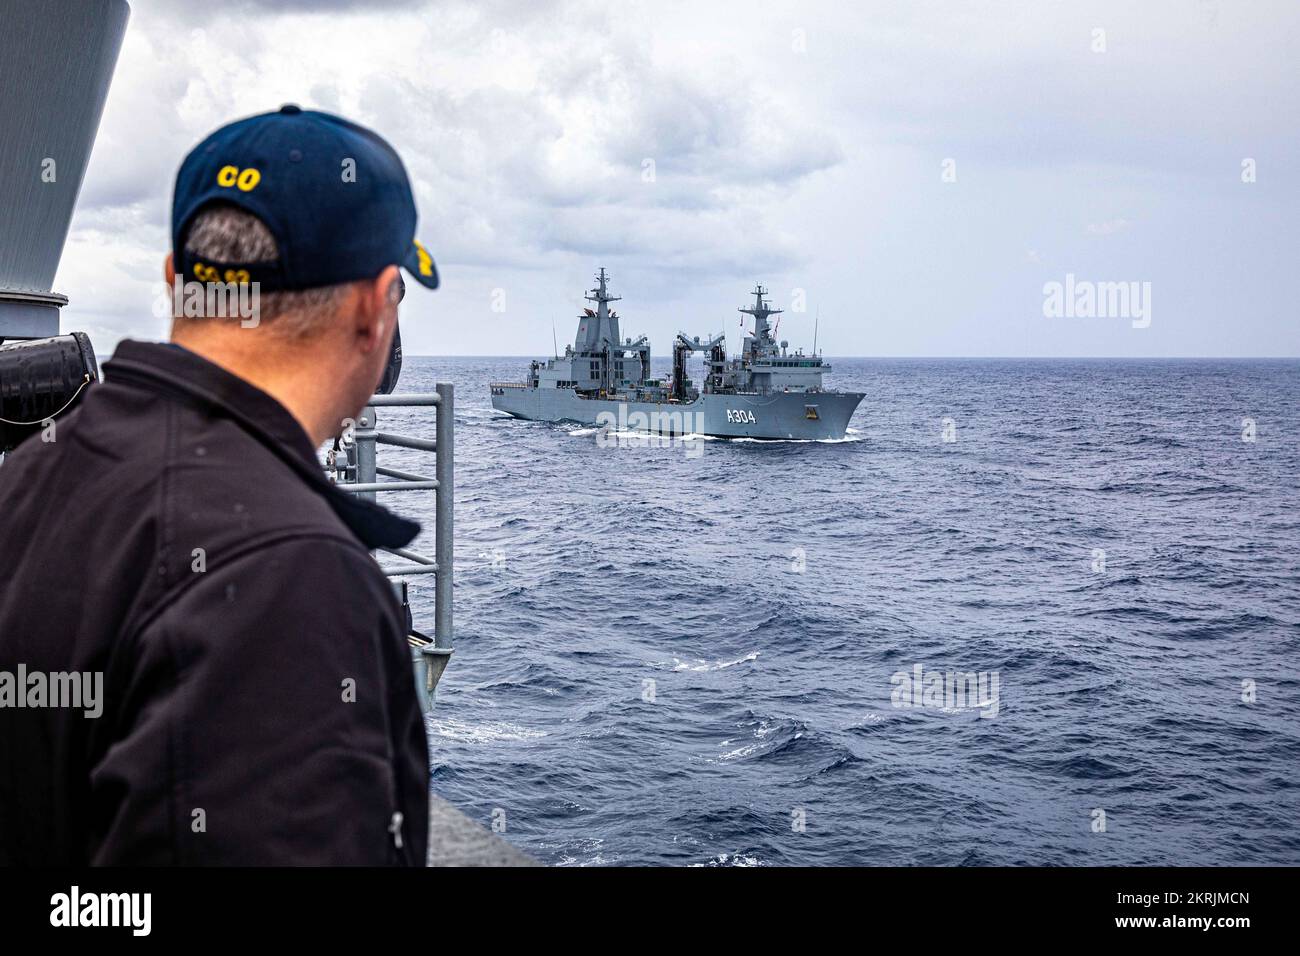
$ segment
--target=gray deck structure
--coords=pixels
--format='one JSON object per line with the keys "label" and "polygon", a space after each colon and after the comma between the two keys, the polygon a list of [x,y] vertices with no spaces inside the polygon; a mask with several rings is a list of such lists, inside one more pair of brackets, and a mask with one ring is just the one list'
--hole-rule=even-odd
{"label": "gray deck structure", "polygon": [[481,826],[441,798],[430,796],[428,865],[434,867],[468,867],[491,866],[531,867],[541,865],[514,847],[503,838]]}
{"label": "gray deck structure", "polygon": [[51,290],[108,92],[130,11],[126,0],[10,0],[4,6],[4,34],[0,51],[0,226],[0,339],[33,339],[59,335],[60,307],[67,304],[66,297]]}

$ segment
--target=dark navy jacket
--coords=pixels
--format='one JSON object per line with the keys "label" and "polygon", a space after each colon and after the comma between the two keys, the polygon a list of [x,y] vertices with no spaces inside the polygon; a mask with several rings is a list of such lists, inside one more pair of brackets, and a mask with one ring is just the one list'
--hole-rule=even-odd
{"label": "dark navy jacket", "polygon": [[423,864],[427,838],[428,758],[401,606],[368,549],[407,544],[419,527],[331,486],[302,427],[274,398],[193,353],[173,346],[124,342],[75,412],[57,422],[52,442],[30,437],[0,465],[0,673],[102,672],[102,715],[89,719],[81,708],[0,706],[0,864]]}

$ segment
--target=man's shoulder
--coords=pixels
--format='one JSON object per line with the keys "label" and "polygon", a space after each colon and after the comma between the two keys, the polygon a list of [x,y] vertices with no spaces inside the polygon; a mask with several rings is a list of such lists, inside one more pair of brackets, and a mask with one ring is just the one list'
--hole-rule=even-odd
{"label": "man's shoulder", "polygon": [[254,587],[267,599],[274,599],[274,589],[311,591],[329,603],[343,586],[362,594],[387,583],[367,548],[346,525],[320,491],[312,487],[274,453],[230,421],[216,420],[205,427],[179,429],[162,495],[164,535],[162,557],[171,586],[186,588],[198,568],[209,573],[231,566],[245,582],[240,588]]}
{"label": "man's shoulder", "polygon": [[346,565],[358,580],[383,576],[366,548],[327,500],[327,494],[338,494],[326,485],[309,483],[285,457],[228,415],[183,401],[160,398],[132,426],[123,422],[122,408],[107,410],[97,421],[77,423],[70,431],[77,440],[94,444],[108,431],[122,436],[118,448],[131,450],[132,456],[105,462],[99,472],[77,481],[96,500],[128,487],[135,515],[120,507],[107,508],[102,519],[124,531],[142,522],[151,529],[151,539],[137,538],[138,557],[157,563],[140,610],[149,617],[203,580],[202,576],[235,564],[256,566],[260,577],[290,586],[297,580],[320,580],[324,574]]}
{"label": "man's shoulder", "polygon": [[[235,593],[262,606],[289,606],[309,591],[330,607],[345,593],[357,596],[363,604],[390,603],[392,590],[368,549],[329,498],[344,493],[304,477],[304,469],[221,411],[134,388],[117,387],[110,381],[93,388],[74,417],[58,425],[57,444],[22,448],[0,471],[12,531],[46,556],[41,568],[58,567],[62,576],[91,588],[98,569],[113,568],[111,589],[106,584],[99,599],[116,601],[110,626],[136,634],[175,603],[198,603],[216,610]],[[13,556],[15,573],[31,565]]]}
{"label": "man's shoulder", "polygon": [[178,428],[168,455],[163,498],[177,531],[220,539],[246,540],[252,537],[279,537],[294,530],[307,534],[337,534],[361,547],[320,491],[308,484],[281,457],[229,419],[216,418],[185,423],[185,427]]}
{"label": "man's shoulder", "polygon": [[121,519],[135,523],[145,511],[162,522],[164,537],[197,536],[213,540],[279,532],[289,528],[354,538],[317,487],[313,488],[278,454],[227,415],[130,388],[116,387],[110,380],[90,391],[80,408],[56,424],[49,435],[31,437],[8,458],[1,473],[15,495],[23,488],[35,502],[57,503],[68,520],[81,510],[95,510],[97,524]]}
{"label": "man's shoulder", "polygon": [[343,640],[392,640],[405,636],[402,610],[395,591],[374,558],[357,543],[339,535],[297,533],[276,538],[265,538],[229,553],[215,552],[205,563],[195,559],[153,604],[134,619],[125,631],[143,647],[154,646],[187,658],[215,653],[240,655],[253,646],[273,655],[315,653],[324,645]]}
{"label": "man's shoulder", "polygon": [[373,608],[377,598],[395,602],[395,594],[381,568],[363,546],[350,537],[326,530],[311,532],[297,530],[292,533],[265,536],[227,554],[214,555],[203,567],[193,566],[190,579],[168,605],[181,604],[186,598],[185,592],[216,592],[216,598],[231,603],[257,594],[259,604],[275,603],[293,607],[314,606],[340,608],[353,603]]}

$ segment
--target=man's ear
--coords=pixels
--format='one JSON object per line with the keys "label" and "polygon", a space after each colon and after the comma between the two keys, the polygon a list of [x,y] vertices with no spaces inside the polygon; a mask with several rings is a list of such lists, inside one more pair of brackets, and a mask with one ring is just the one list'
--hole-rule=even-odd
{"label": "man's ear", "polygon": [[173,285],[176,277],[173,259],[173,255],[170,251],[165,258],[164,267],[164,277],[166,282],[169,286]]}
{"label": "man's ear", "polygon": [[390,265],[383,270],[376,279],[361,286],[361,301],[356,312],[356,335],[362,340],[361,346],[364,351],[383,346],[386,340],[385,335],[389,325],[396,322],[397,300],[396,292],[399,280],[398,266]]}
{"label": "man's ear", "polygon": [[377,281],[378,290],[382,293],[387,310],[395,310],[401,298],[400,293],[401,283],[399,269],[396,265],[390,265],[382,271]]}

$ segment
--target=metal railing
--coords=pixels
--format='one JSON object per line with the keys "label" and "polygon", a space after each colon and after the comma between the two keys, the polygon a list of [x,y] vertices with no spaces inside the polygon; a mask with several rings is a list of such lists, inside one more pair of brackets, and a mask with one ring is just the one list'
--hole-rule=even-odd
{"label": "metal railing", "polygon": [[[327,461],[341,489],[374,500],[379,492],[431,491],[435,492],[434,557],[406,548],[383,549],[405,563],[383,569],[392,579],[421,574],[435,574],[434,637],[431,641],[414,628],[409,636],[417,690],[425,713],[433,707],[435,690],[452,654],[452,602],[454,559],[453,522],[454,463],[454,385],[438,382],[433,394],[376,395]],[[437,796],[430,795],[427,866],[519,866],[536,864],[499,836],[483,828]],[[435,436],[433,440],[379,431],[376,408],[429,406],[435,408]],[[434,477],[378,465],[377,448],[381,444],[435,454]],[[408,606],[405,580],[398,587],[404,606]]]}
{"label": "metal railing", "polygon": [[[454,385],[438,382],[434,393],[374,395],[354,426],[347,430],[326,459],[339,489],[373,500],[382,492],[431,491],[435,492],[434,553],[432,557],[408,548],[386,548],[381,550],[403,560],[402,564],[381,566],[390,578],[434,574],[434,631],[432,640],[413,627],[410,640],[426,708],[432,703],[432,694],[453,650],[454,500]],[[429,439],[379,431],[377,407],[417,407],[422,406],[435,408],[435,438]],[[434,454],[434,477],[378,465],[378,445],[390,445]],[[406,580],[394,583],[404,606],[409,608]]]}

